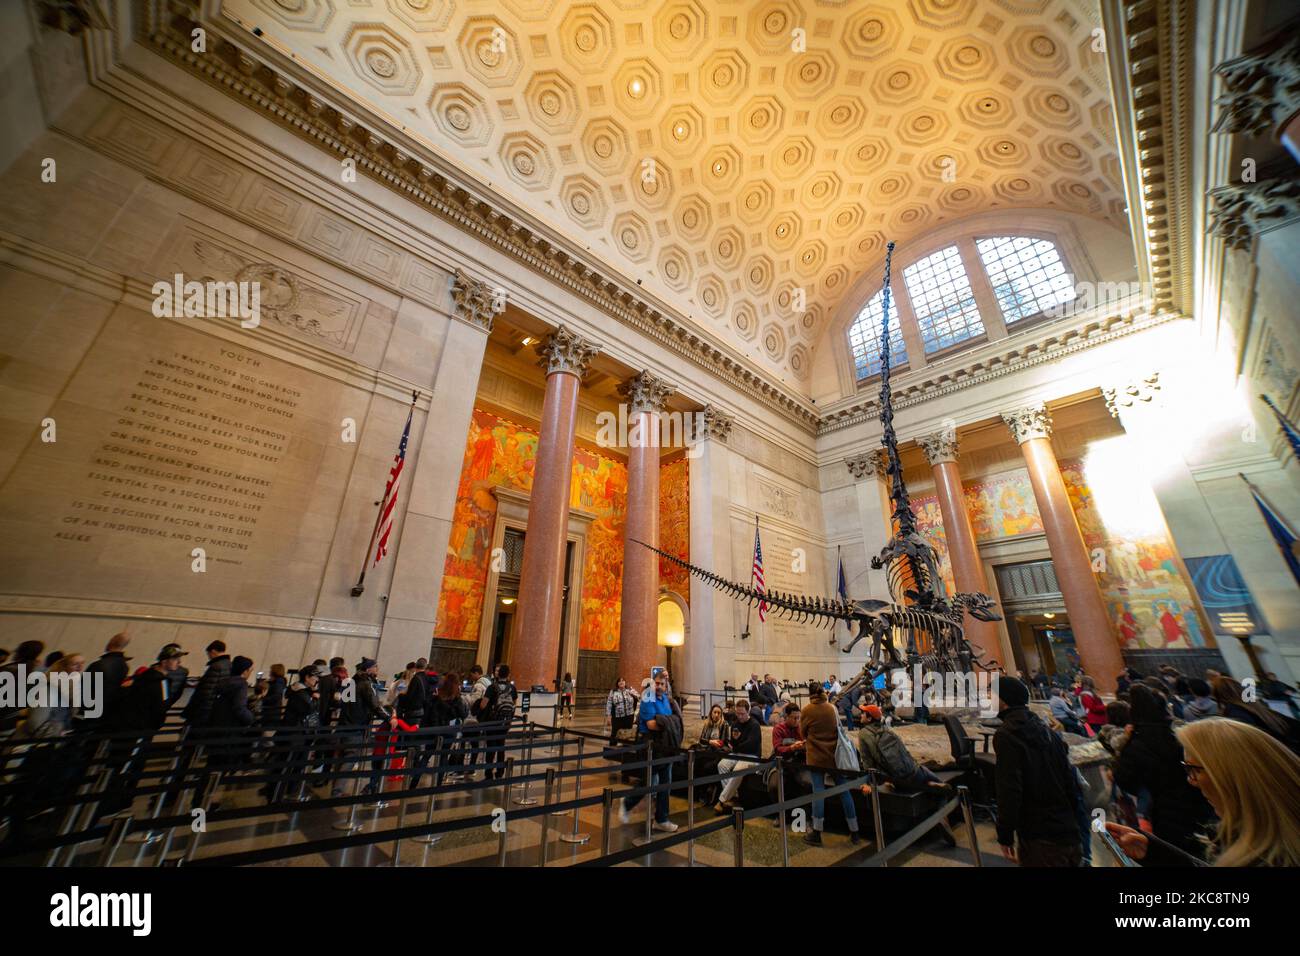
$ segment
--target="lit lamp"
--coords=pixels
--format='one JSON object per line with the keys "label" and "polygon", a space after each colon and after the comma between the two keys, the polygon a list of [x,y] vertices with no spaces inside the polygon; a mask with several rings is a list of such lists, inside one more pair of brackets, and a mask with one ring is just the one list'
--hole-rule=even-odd
{"label": "lit lamp", "polygon": [[667,668],[670,674],[673,672],[672,663],[672,648],[684,645],[684,635],[682,631],[671,629],[661,632],[658,636],[658,645],[667,648]]}

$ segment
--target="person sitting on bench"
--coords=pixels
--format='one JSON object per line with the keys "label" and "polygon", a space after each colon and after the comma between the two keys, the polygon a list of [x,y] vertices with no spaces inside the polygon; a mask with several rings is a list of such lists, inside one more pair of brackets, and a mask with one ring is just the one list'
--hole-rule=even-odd
{"label": "person sitting on bench", "polygon": [[[917,764],[898,735],[884,723],[881,708],[874,704],[863,703],[859,709],[863,717],[864,725],[858,735],[859,749],[864,769],[875,769],[887,777],[895,786],[910,789],[918,789],[925,786],[944,787],[942,781],[926,766]],[[870,786],[864,785],[861,789],[864,794],[870,794]]]}

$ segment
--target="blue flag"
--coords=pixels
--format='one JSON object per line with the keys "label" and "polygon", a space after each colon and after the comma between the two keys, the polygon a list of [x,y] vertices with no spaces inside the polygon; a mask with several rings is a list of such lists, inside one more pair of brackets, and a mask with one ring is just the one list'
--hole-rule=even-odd
{"label": "blue flag", "polygon": [[1253,484],[1247,481],[1251,494],[1278,546],[1281,553],[1298,585],[1300,585],[1300,548],[1297,537],[1281,516],[1276,513],[1263,498]]}

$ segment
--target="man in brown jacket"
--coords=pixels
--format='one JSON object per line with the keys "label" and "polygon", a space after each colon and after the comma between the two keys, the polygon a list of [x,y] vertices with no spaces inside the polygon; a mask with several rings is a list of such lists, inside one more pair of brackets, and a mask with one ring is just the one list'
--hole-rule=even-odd
{"label": "man in brown jacket", "polygon": [[[809,685],[810,701],[801,711],[800,722],[805,742],[806,762],[813,792],[819,793],[826,788],[826,771],[834,771],[836,767],[835,754],[838,741],[839,714],[827,700],[821,685],[814,683]],[[822,846],[822,832],[824,824],[824,800],[815,800],[812,805],[813,811],[812,828],[805,834],[804,841],[813,846]],[[849,830],[851,842],[856,845],[860,840],[856,810],[850,793],[846,790],[840,796]]]}

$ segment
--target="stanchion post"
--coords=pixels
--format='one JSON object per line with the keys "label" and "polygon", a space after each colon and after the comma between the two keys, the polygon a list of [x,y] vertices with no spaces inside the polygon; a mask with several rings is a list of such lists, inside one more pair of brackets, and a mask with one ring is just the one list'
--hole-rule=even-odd
{"label": "stanchion post", "polygon": [[[646,796],[647,812],[645,826],[644,838],[647,842],[652,840],[652,830],[657,793],[650,791]],[[645,784],[647,788],[653,787],[653,744],[647,740],[646,751],[647,755],[646,766]]]}
{"label": "stanchion post", "polygon": [[[539,857],[539,866],[546,867],[549,836],[550,812],[544,812],[541,816],[541,835]],[[554,790],[556,774],[555,768],[548,766],[546,773],[543,810],[550,806]]]}
{"label": "stanchion post", "polygon": [[607,787],[602,790],[602,840],[601,855],[606,856],[610,853],[611,845],[611,814],[613,802],[613,788]]}
{"label": "stanchion post", "polygon": [[[695,815],[695,758],[696,752],[690,749],[687,753],[687,772],[688,776],[687,789],[688,806],[687,811],[687,824],[688,832],[693,832]],[[694,835],[688,838],[687,851],[688,867],[693,866],[695,861]]]}
{"label": "stanchion post", "polygon": [[532,769],[534,741],[534,724],[530,721],[527,726],[527,743],[525,751],[525,761],[526,765],[523,785],[523,796],[515,798],[515,803],[522,806],[532,806],[538,803],[537,799],[529,797],[530,789],[530,778]]}
{"label": "stanchion post", "polygon": [[784,767],[782,758],[777,756],[776,761],[777,795],[778,811],[778,823],[781,839],[783,866],[788,868],[790,864],[788,830],[786,817],[785,802]]}
{"label": "stanchion post", "polygon": [[744,832],[745,822],[743,809],[737,808],[733,811],[734,851],[734,866],[739,867],[744,867]]}
{"label": "stanchion post", "polygon": [[[885,846],[883,824],[879,795],[879,779],[875,770],[870,770],[869,775],[869,783],[871,787],[872,806],[873,820],[877,853],[882,852]],[[884,864],[888,866],[888,860]]]}
{"label": "stanchion post", "polygon": [[960,785],[957,789],[959,802],[961,807],[967,831],[974,866],[982,867],[982,860],[979,849],[978,840],[968,788]]}
{"label": "stanchion post", "polygon": [[[214,776],[208,779],[202,792],[197,799],[205,811],[210,807],[212,798],[219,784],[218,778]],[[205,829],[195,829],[191,826],[192,836],[181,859],[182,863],[191,861],[196,853]],[[166,848],[165,846],[159,856],[157,865],[162,866],[164,862]]]}
{"label": "stanchion post", "polygon": [[[356,822],[358,804],[357,799],[360,795],[361,779],[359,774],[353,781],[352,796],[353,802],[349,808],[347,819],[334,824],[332,829],[350,833],[360,829],[361,825]],[[358,769],[365,764],[365,752],[367,748],[368,731],[363,734],[359,757]],[[345,849],[342,856],[346,860],[347,850]]]}
{"label": "stanchion post", "polygon": [[[406,789],[408,792],[418,788],[419,779],[423,772],[416,772],[415,757],[419,744],[407,747],[406,768],[408,772]],[[403,828],[409,796],[403,795],[399,800],[399,810],[395,830],[395,834]],[[400,837],[395,835],[393,842],[392,860],[391,867],[400,867]]]}
{"label": "stanchion post", "polygon": [[[435,752],[433,757],[434,769],[433,778],[435,789],[441,785],[442,777],[441,771],[443,760],[443,745],[446,738],[442,735],[438,735],[435,739]],[[416,838],[415,842],[427,845],[435,844],[441,839],[441,835],[430,832]],[[436,793],[431,793],[429,797],[429,805],[426,817],[426,825],[432,825],[434,813],[436,808]]]}
{"label": "stanchion post", "polygon": [[101,867],[108,867],[112,865],[114,856],[125,838],[130,826],[133,821],[130,817],[118,817],[113,820],[109,833],[105,839],[97,865]]}
{"label": "stanchion post", "polygon": [[[578,749],[574,788],[574,801],[581,800],[582,796],[581,782],[584,770],[585,744],[585,739],[580,736],[577,740]],[[575,806],[573,813],[572,833],[561,834],[560,838],[563,842],[575,844],[585,844],[590,838],[589,834],[579,832],[579,822],[580,808]]]}

